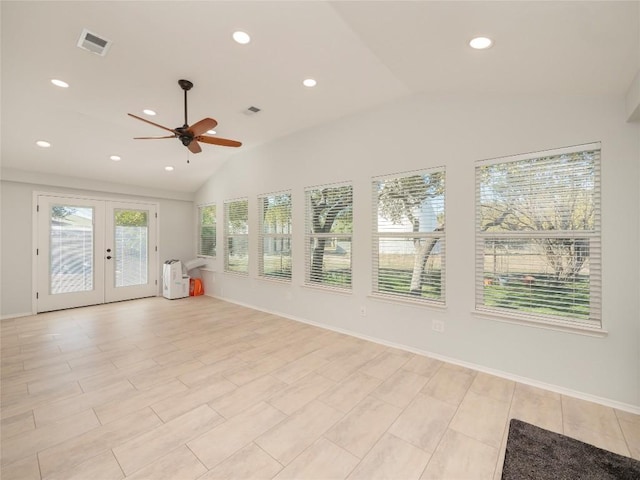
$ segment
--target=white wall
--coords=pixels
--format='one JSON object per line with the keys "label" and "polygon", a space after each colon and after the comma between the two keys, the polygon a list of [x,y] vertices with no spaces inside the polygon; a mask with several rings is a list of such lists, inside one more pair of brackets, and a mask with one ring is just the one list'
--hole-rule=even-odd
{"label": "white wall", "polygon": [[[187,260],[194,257],[195,228],[194,223],[193,202],[189,200],[180,200],[151,197],[138,197],[131,195],[39,184],[8,181],[3,178],[0,185],[1,193],[0,294],[0,314],[2,318],[32,313],[32,220],[33,192],[57,192],[101,198],[134,199],[157,203],[159,207],[159,262],[172,258]],[[162,267],[160,264],[158,278],[160,284]],[[82,185],[77,179],[73,179],[73,184]],[[64,185],[72,181],[63,181]]]}
{"label": "white wall", "polygon": [[[455,359],[464,362],[640,408],[640,381],[639,260],[639,203],[640,168],[639,125],[626,123],[625,97],[579,97],[441,96],[419,95],[295,135],[271,144],[238,153],[196,193],[196,203],[218,202],[218,258],[210,263],[215,273],[204,289],[210,294],[267,310]],[[474,164],[476,160],[587,143],[602,141],[603,321],[609,335],[599,338],[504,323],[474,317]],[[447,306],[445,310],[384,302],[369,297],[371,280],[371,176],[443,165],[447,168]],[[347,296],[302,286],[304,275],[304,186],[352,180],[354,187],[353,293]],[[293,283],[286,285],[257,279],[257,194],[292,189],[293,199]],[[245,277],[222,273],[222,200],[248,196],[250,209],[250,275]],[[445,333],[437,333],[431,330],[432,318],[445,321]],[[366,306],[366,316],[360,316],[360,306]]]}

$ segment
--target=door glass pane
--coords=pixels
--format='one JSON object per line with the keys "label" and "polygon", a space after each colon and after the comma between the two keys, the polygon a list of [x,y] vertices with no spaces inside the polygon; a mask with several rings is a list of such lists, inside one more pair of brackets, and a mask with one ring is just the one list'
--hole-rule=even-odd
{"label": "door glass pane", "polygon": [[115,240],[113,257],[115,261],[115,287],[123,287],[148,284],[148,211],[123,209],[114,209]]}
{"label": "door glass pane", "polygon": [[93,254],[94,236],[93,223],[94,213],[93,208],[61,205],[52,205],[50,213],[50,293],[55,294],[89,291],[93,290]]}

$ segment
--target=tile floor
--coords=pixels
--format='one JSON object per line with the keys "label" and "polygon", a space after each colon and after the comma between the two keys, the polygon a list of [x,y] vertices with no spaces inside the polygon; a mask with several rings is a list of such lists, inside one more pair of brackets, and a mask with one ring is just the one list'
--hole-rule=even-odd
{"label": "tile floor", "polygon": [[515,417],[640,460],[640,416],[539,389],[424,357],[205,297],[171,301],[155,298],[76,309],[2,321],[1,479],[15,479],[273,479],[500,479],[509,418]]}

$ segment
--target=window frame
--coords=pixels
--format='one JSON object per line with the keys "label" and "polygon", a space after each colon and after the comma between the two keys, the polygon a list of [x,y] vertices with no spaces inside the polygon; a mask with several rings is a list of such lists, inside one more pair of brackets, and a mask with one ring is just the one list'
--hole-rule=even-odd
{"label": "window frame", "polygon": [[[292,263],[293,259],[292,254],[292,207],[293,203],[291,190],[277,192],[258,195],[258,230],[259,234],[258,245],[258,268],[259,266],[258,276],[263,279],[291,283],[292,279]],[[283,244],[289,244],[289,275],[271,275],[265,274],[265,265],[264,258],[265,254],[264,245],[267,239],[279,241]],[[265,201],[284,196],[288,196],[288,201],[289,215],[287,220],[289,233],[269,233],[265,232],[266,225],[264,221],[265,213]]]}
{"label": "window frame", "polygon": [[[249,244],[249,206],[248,197],[242,197],[240,198],[224,200],[224,272],[234,274],[245,276],[248,276],[249,272],[249,263],[250,259]],[[230,257],[229,242],[234,239],[245,240],[247,260],[245,270],[232,270],[229,268],[230,262]],[[246,203],[246,218],[239,220],[244,220],[245,224],[244,227],[245,233],[231,233],[230,218],[230,206],[235,203]]]}
{"label": "window frame", "polygon": [[[214,201],[210,203],[202,204],[197,206],[198,224],[197,249],[197,253],[196,257],[201,258],[215,259],[217,256],[217,205]],[[202,252],[203,236],[202,232],[204,227],[213,227],[214,232],[213,237],[213,255],[208,255]],[[212,217],[213,221],[213,225],[203,225],[203,209],[214,207],[213,208],[213,213]]]}
{"label": "window frame", "polygon": [[[436,307],[446,307],[446,169],[445,165],[424,169],[383,175],[372,178],[372,274],[371,293],[372,297],[397,302],[407,302]],[[382,182],[408,178],[414,176],[419,176],[440,173],[442,177],[442,229],[430,231],[390,231],[380,230],[380,220],[381,216],[379,198],[379,187]],[[380,240],[404,241],[409,240],[434,241],[432,249],[438,246],[440,267],[440,293],[438,298],[432,298],[425,296],[412,294],[410,290],[405,292],[400,291],[396,292],[380,290]],[[408,217],[402,213],[403,220],[409,221]],[[421,207],[428,198],[424,198],[420,203]]]}
{"label": "window frame", "polygon": [[[308,287],[331,290],[338,292],[351,293],[353,286],[353,261],[352,257],[353,243],[353,200],[354,196],[353,187],[353,182],[348,181],[346,182],[334,183],[316,186],[305,187],[304,191],[305,197],[305,272],[304,285]],[[319,191],[326,189],[339,189],[345,187],[349,187],[350,203],[349,208],[351,213],[350,232],[338,232],[312,233],[312,217],[311,196],[312,192]],[[348,283],[343,284],[339,283],[332,284],[324,281],[318,282],[312,280],[312,242],[317,241],[328,242],[335,242],[337,248],[340,241],[349,243],[348,260]],[[323,267],[326,253],[326,246],[323,250]],[[332,231],[336,223],[333,223],[331,229]],[[325,272],[323,268],[322,273],[324,277]]]}
{"label": "window frame", "polygon": [[[475,206],[476,210],[475,227],[475,313],[481,316],[534,326],[596,335],[605,334],[602,319],[601,283],[602,277],[601,178],[601,142],[587,144],[478,161],[475,170]],[[589,199],[593,204],[593,228],[576,230],[546,230],[482,231],[481,179],[483,168],[498,165],[527,161],[538,161],[548,163],[550,172],[553,167],[553,158],[559,163],[565,155],[593,152],[593,191]],[[544,240],[551,242],[566,239],[574,241],[588,239],[589,257],[588,289],[589,293],[589,318],[580,318],[568,315],[553,315],[485,304],[485,290],[492,279],[486,280],[485,260],[487,241],[523,243],[530,239],[529,246]],[[538,307],[544,309],[544,300]],[[532,272],[532,282],[537,280]],[[549,187],[541,181],[539,184]],[[522,284],[527,279],[523,276]],[[569,305],[568,301],[561,305]]]}

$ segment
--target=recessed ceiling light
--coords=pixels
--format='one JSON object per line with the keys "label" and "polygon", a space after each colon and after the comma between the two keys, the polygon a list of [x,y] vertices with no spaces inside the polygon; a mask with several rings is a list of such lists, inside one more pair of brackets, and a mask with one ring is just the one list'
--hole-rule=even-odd
{"label": "recessed ceiling light", "polygon": [[487,37],[474,37],[469,43],[470,46],[475,49],[485,49],[490,48],[493,44],[493,40]]}
{"label": "recessed ceiling light", "polygon": [[249,35],[245,32],[241,31],[237,31],[233,33],[233,38],[237,43],[242,44],[246,44],[250,43],[251,39]]}
{"label": "recessed ceiling light", "polygon": [[314,79],[310,78],[303,80],[303,85],[307,87],[314,87],[317,85],[317,81]]}
{"label": "recessed ceiling light", "polygon": [[116,155],[111,155],[110,158],[112,161],[120,161],[121,159],[121,157]]}
{"label": "recessed ceiling light", "polygon": [[69,84],[61,80],[57,79],[51,79],[51,83],[56,86],[63,88],[68,88],[69,86]]}
{"label": "recessed ceiling light", "polygon": [[174,167],[172,166],[165,166],[164,169],[169,172],[174,170]]}
{"label": "recessed ceiling light", "polygon": [[216,131],[214,130],[208,130],[206,133],[213,135],[217,134],[216,133]]}
{"label": "recessed ceiling light", "polygon": [[36,142],[36,145],[42,148],[48,148],[52,145],[49,142],[41,140],[40,140]]}
{"label": "recessed ceiling light", "polygon": [[144,109],[143,112],[144,113],[147,115],[153,116],[156,115],[156,112],[150,109]]}

